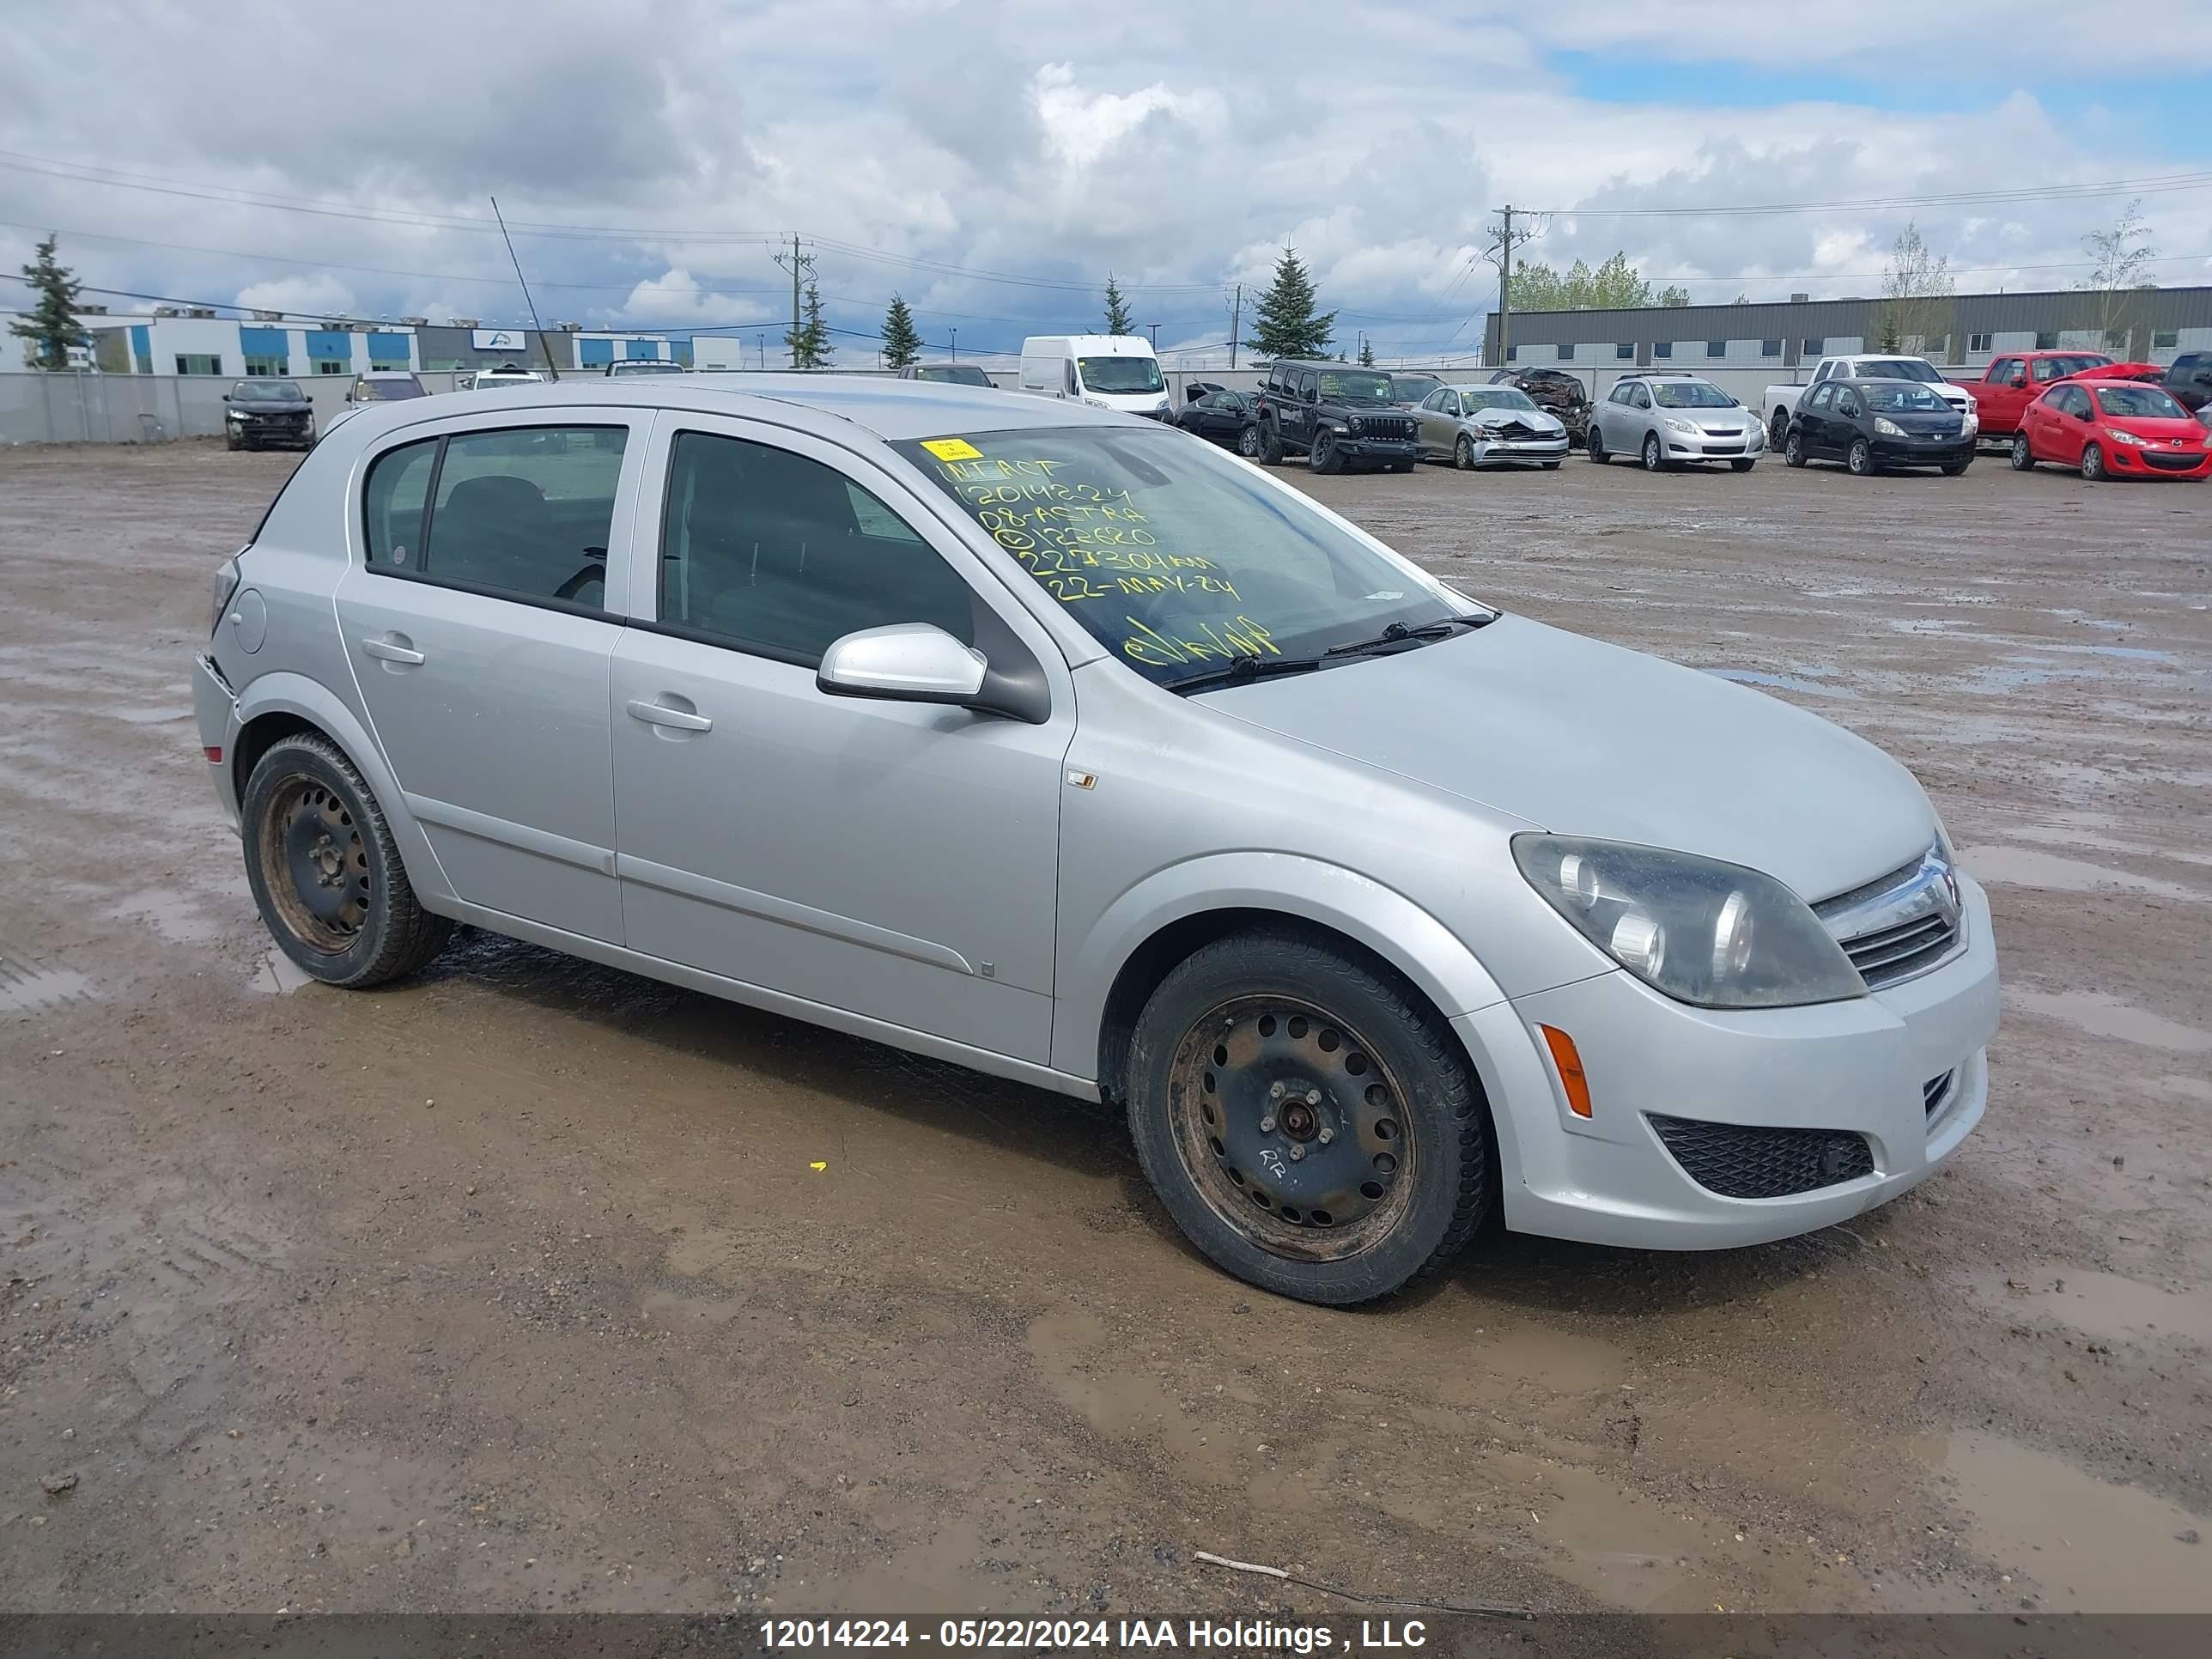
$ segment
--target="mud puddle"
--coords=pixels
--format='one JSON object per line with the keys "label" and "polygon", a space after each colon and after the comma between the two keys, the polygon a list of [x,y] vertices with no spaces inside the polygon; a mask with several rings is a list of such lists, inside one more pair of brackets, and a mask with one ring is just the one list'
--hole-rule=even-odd
{"label": "mud puddle", "polygon": [[2102,994],[2084,991],[2048,992],[2008,984],[2002,993],[2008,1006],[2063,1022],[2092,1035],[2184,1054],[2212,1053],[2212,1033],[2183,1024]]}
{"label": "mud puddle", "polygon": [[2113,1273],[2059,1264],[2032,1272],[1999,1273],[1992,1269],[1970,1275],[1966,1282],[1978,1300],[2009,1317],[2045,1320],[2106,1341],[2130,1342],[2179,1339],[2212,1348],[2212,1296],[2203,1290],[2175,1291]]}

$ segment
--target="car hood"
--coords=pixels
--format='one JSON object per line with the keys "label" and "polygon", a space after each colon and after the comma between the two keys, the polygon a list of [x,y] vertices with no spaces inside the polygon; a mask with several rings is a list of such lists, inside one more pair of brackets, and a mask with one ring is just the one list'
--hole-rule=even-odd
{"label": "car hood", "polygon": [[2185,447],[2202,447],[2206,437],[2206,428],[2197,417],[2179,418],[2100,416],[2100,423],[2136,434],[2163,447],[2178,439]]}
{"label": "car hood", "polygon": [[2161,381],[2167,372],[2162,366],[2148,362],[2135,362],[2113,364],[2091,369],[2081,370],[2060,379],[2064,380],[2113,380],[2149,382]]}
{"label": "car hood", "polygon": [[1919,857],[1935,837],[1933,811],[1911,775],[1869,742],[1774,697],[1669,662],[1508,615],[1480,630],[1398,654],[1203,694],[1212,711],[1463,797],[1544,830],[1689,851],[1765,871],[1814,902],[1862,884]]}
{"label": "car hood", "polygon": [[1556,432],[1564,430],[1563,424],[1557,416],[1541,409],[1531,410],[1491,410],[1461,416],[1462,423],[1468,426],[1500,428],[1516,423],[1539,432]]}
{"label": "car hood", "polygon": [[241,411],[249,415],[287,415],[309,411],[313,406],[310,400],[303,397],[296,398],[278,398],[234,399],[228,405],[233,412]]}

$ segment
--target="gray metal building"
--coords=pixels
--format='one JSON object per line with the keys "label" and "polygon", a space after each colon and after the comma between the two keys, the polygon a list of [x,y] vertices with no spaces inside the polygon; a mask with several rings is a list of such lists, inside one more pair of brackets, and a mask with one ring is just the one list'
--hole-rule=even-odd
{"label": "gray metal building", "polygon": [[[1508,331],[1508,361],[1520,367],[1560,363],[1588,368],[1672,367],[1695,371],[1702,367],[1791,368],[1826,355],[1880,349],[1881,299],[1793,300],[1786,301],[1648,308],[1514,313]],[[1942,364],[1981,367],[1995,354],[2027,349],[2073,349],[2107,351],[2124,361],[2169,362],[2181,351],[2212,349],[2212,286],[2141,289],[2114,302],[2106,295],[2078,290],[1959,295],[1927,311],[1926,336],[1909,336],[1902,347]],[[1492,312],[1486,325],[1484,362],[1498,363],[1499,317]]]}

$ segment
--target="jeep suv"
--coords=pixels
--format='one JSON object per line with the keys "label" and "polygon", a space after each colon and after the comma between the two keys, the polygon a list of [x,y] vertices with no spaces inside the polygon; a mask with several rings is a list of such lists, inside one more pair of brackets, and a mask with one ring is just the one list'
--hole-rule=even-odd
{"label": "jeep suv", "polygon": [[1367,463],[1400,472],[1413,471],[1420,453],[1415,417],[1395,406],[1392,380],[1389,374],[1334,362],[1282,361],[1272,365],[1261,386],[1257,405],[1261,436],[1260,459],[1267,465],[1279,464],[1286,453],[1304,453],[1314,473],[1335,473],[1353,463]]}

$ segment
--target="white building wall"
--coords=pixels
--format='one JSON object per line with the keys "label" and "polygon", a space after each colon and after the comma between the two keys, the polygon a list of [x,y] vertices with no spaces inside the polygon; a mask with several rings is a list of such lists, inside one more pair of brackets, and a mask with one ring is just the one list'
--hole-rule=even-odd
{"label": "white building wall", "polygon": [[735,370],[746,367],[747,342],[731,337],[701,335],[693,338],[693,368],[701,370]]}

